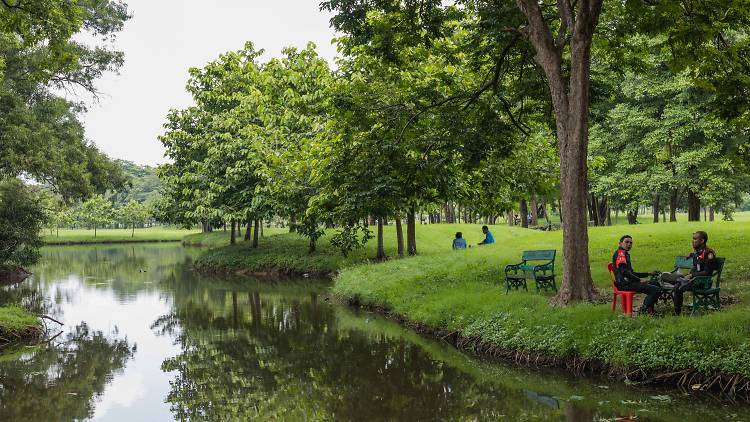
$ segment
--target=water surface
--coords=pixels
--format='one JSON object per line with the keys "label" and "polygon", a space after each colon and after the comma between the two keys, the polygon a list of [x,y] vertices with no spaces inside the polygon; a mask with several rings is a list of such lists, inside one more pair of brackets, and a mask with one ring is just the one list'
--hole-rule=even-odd
{"label": "water surface", "polygon": [[291,280],[276,282],[199,276],[189,270],[193,257],[201,251],[172,244],[146,244],[142,245],[52,247],[43,249],[43,259],[27,282],[0,290],[0,303],[22,301],[26,306],[64,322],[60,336],[45,347],[15,349],[0,355],[0,421],[51,421],[96,420],[110,421],[229,420],[518,420],[589,421],[612,420],[681,421],[750,420],[749,407],[678,392],[638,389],[606,381],[572,377],[549,371],[536,371],[473,359],[442,343],[419,336],[373,314],[353,312],[328,300],[329,281]]}

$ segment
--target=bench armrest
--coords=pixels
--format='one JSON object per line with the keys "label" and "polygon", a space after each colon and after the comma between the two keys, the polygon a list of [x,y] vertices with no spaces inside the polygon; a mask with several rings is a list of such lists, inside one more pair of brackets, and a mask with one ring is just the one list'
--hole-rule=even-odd
{"label": "bench armrest", "polygon": [[542,272],[546,273],[548,271],[554,272],[554,265],[551,261],[550,263],[542,264],[534,266],[533,270],[535,273],[538,272]]}
{"label": "bench armrest", "polygon": [[515,274],[516,274],[520,271],[522,271],[522,267],[524,264],[522,261],[521,263],[515,264],[510,264],[505,266],[505,270],[506,276],[509,272],[513,272]]}

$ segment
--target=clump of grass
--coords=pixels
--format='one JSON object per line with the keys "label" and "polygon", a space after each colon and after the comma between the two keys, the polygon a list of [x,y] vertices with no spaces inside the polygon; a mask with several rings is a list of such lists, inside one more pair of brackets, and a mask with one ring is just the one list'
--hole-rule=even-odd
{"label": "clump of grass", "polygon": [[41,335],[40,322],[38,318],[19,306],[13,305],[0,307],[0,348],[13,343],[32,339]]}

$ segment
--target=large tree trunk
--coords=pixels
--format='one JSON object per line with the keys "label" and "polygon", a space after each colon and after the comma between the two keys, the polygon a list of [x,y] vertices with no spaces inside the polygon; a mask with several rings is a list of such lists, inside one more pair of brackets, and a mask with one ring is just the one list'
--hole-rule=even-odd
{"label": "large tree trunk", "polygon": [[289,232],[292,233],[296,232],[297,230],[297,225],[296,214],[292,214],[290,217],[289,226]]}
{"label": "large tree trunk", "polygon": [[602,224],[600,220],[599,202],[598,201],[595,194],[591,192],[590,197],[591,195],[591,200],[592,218],[593,221],[595,226],[601,226]]}
{"label": "large tree trunk", "polygon": [[407,216],[407,252],[409,256],[413,256],[417,254],[417,250],[415,226],[415,208],[411,207]]}
{"label": "large tree trunk", "polygon": [[245,241],[247,241],[251,239],[252,230],[251,229],[251,220],[248,220],[246,223],[246,228],[244,238]]}
{"label": "large tree trunk", "polygon": [[524,228],[528,228],[528,206],[527,202],[524,198],[523,200],[521,200],[519,205],[521,220],[521,226]]}
{"label": "large tree trunk", "polygon": [[607,222],[607,218],[609,211],[608,198],[604,195],[598,203],[598,221],[601,226],[607,225],[606,220]]}
{"label": "large tree trunk", "polygon": [[534,194],[531,199],[531,220],[530,224],[533,226],[537,226],[538,224],[538,208],[539,204],[538,203],[536,194]]}
{"label": "large tree trunk", "polygon": [[611,209],[609,204],[607,204],[606,215],[606,224],[607,226],[611,226],[612,225],[611,216]]}
{"label": "large tree trunk", "polygon": [[627,212],[627,216],[628,224],[632,225],[637,224],[638,210],[637,206],[636,208]]}
{"label": "large tree trunk", "polygon": [[715,211],[713,207],[709,207],[709,221],[711,222],[715,221]]}
{"label": "large tree trunk", "polygon": [[403,259],[404,255],[404,241],[401,216],[396,216],[395,220],[397,240],[397,244],[398,256]]}
{"label": "large tree trunk", "polygon": [[[558,1],[560,17],[563,27],[556,43],[541,10],[538,0],[517,0],[518,7],[527,18],[529,24],[525,33],[536,52],[535,59],[544,71],[549,85],[556,123],[556,133],[560,158],[560,170],[561,204],[566,213],[563,222],[563,267],[561,288],[553,300],[554,304],[567,304],[573,302],[595,300],[599,295],[594,286],[589,265],[587,214],[587,164],[591,42],[601,9],[602,0],[578,0],[574,18],[570,2]],[[570,60],[569,81],[565,80],[563,68],[563,55],[567,41],[570,30]]]}
{"label": "large tree trunk", "polygon": [[659,223],[659,213],[660,195],[656,194],[654,197],[653,202],[653,210],[652,208],[653,214],[653,222],[655,223]]}
{"label": "large tree trunk", "polygon": [[259,219],[255,218],[254,221],[253,240],[252,245],[253,249],[258,247],[259,233],[259,228],[260,224]]}
{"label": "large tree trunk", "polygon": [[383,225],[383,218],[378,216],[377,221],[377,249],[376,260],[380,261],[384,261],[386,259],[386,255],[384,249]]}
{"label": "large tree trunk", "polygon": [[237,225],[235,220],[233,218],[231,221],[230,244],[235,244],[236,242],[236,227]]}
{"label": "large tree trunk", "polygon": [[676,189],[674,189],[671,194],[670,199],[670,216],[669,221],[672,222],[676,222],[677,220],[676,216],[679,199],[679,191]]}
{"label": "large tree trunk", "polygon": [[689,189],[688,190],[688,221],[700,221],[700,200],[695,192]]}

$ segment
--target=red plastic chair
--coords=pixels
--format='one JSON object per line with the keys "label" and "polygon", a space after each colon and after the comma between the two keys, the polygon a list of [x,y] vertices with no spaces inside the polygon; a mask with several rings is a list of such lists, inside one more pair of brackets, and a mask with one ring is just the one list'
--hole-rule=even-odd
{"label": "red plastic chair", "polygon": [[608,270],[610,275],[611,283],[612,281],[613,294],[612,311],[614,312],[616,308],[617,299],[618,295],[622,297],[621,304],[622,310],[628,317],[632,316],[633,296],[639,293],[634,291],[624,291],[620,290],[616,287],[615,278],[615,272],[614,264],[610,262],[608,265]]}

